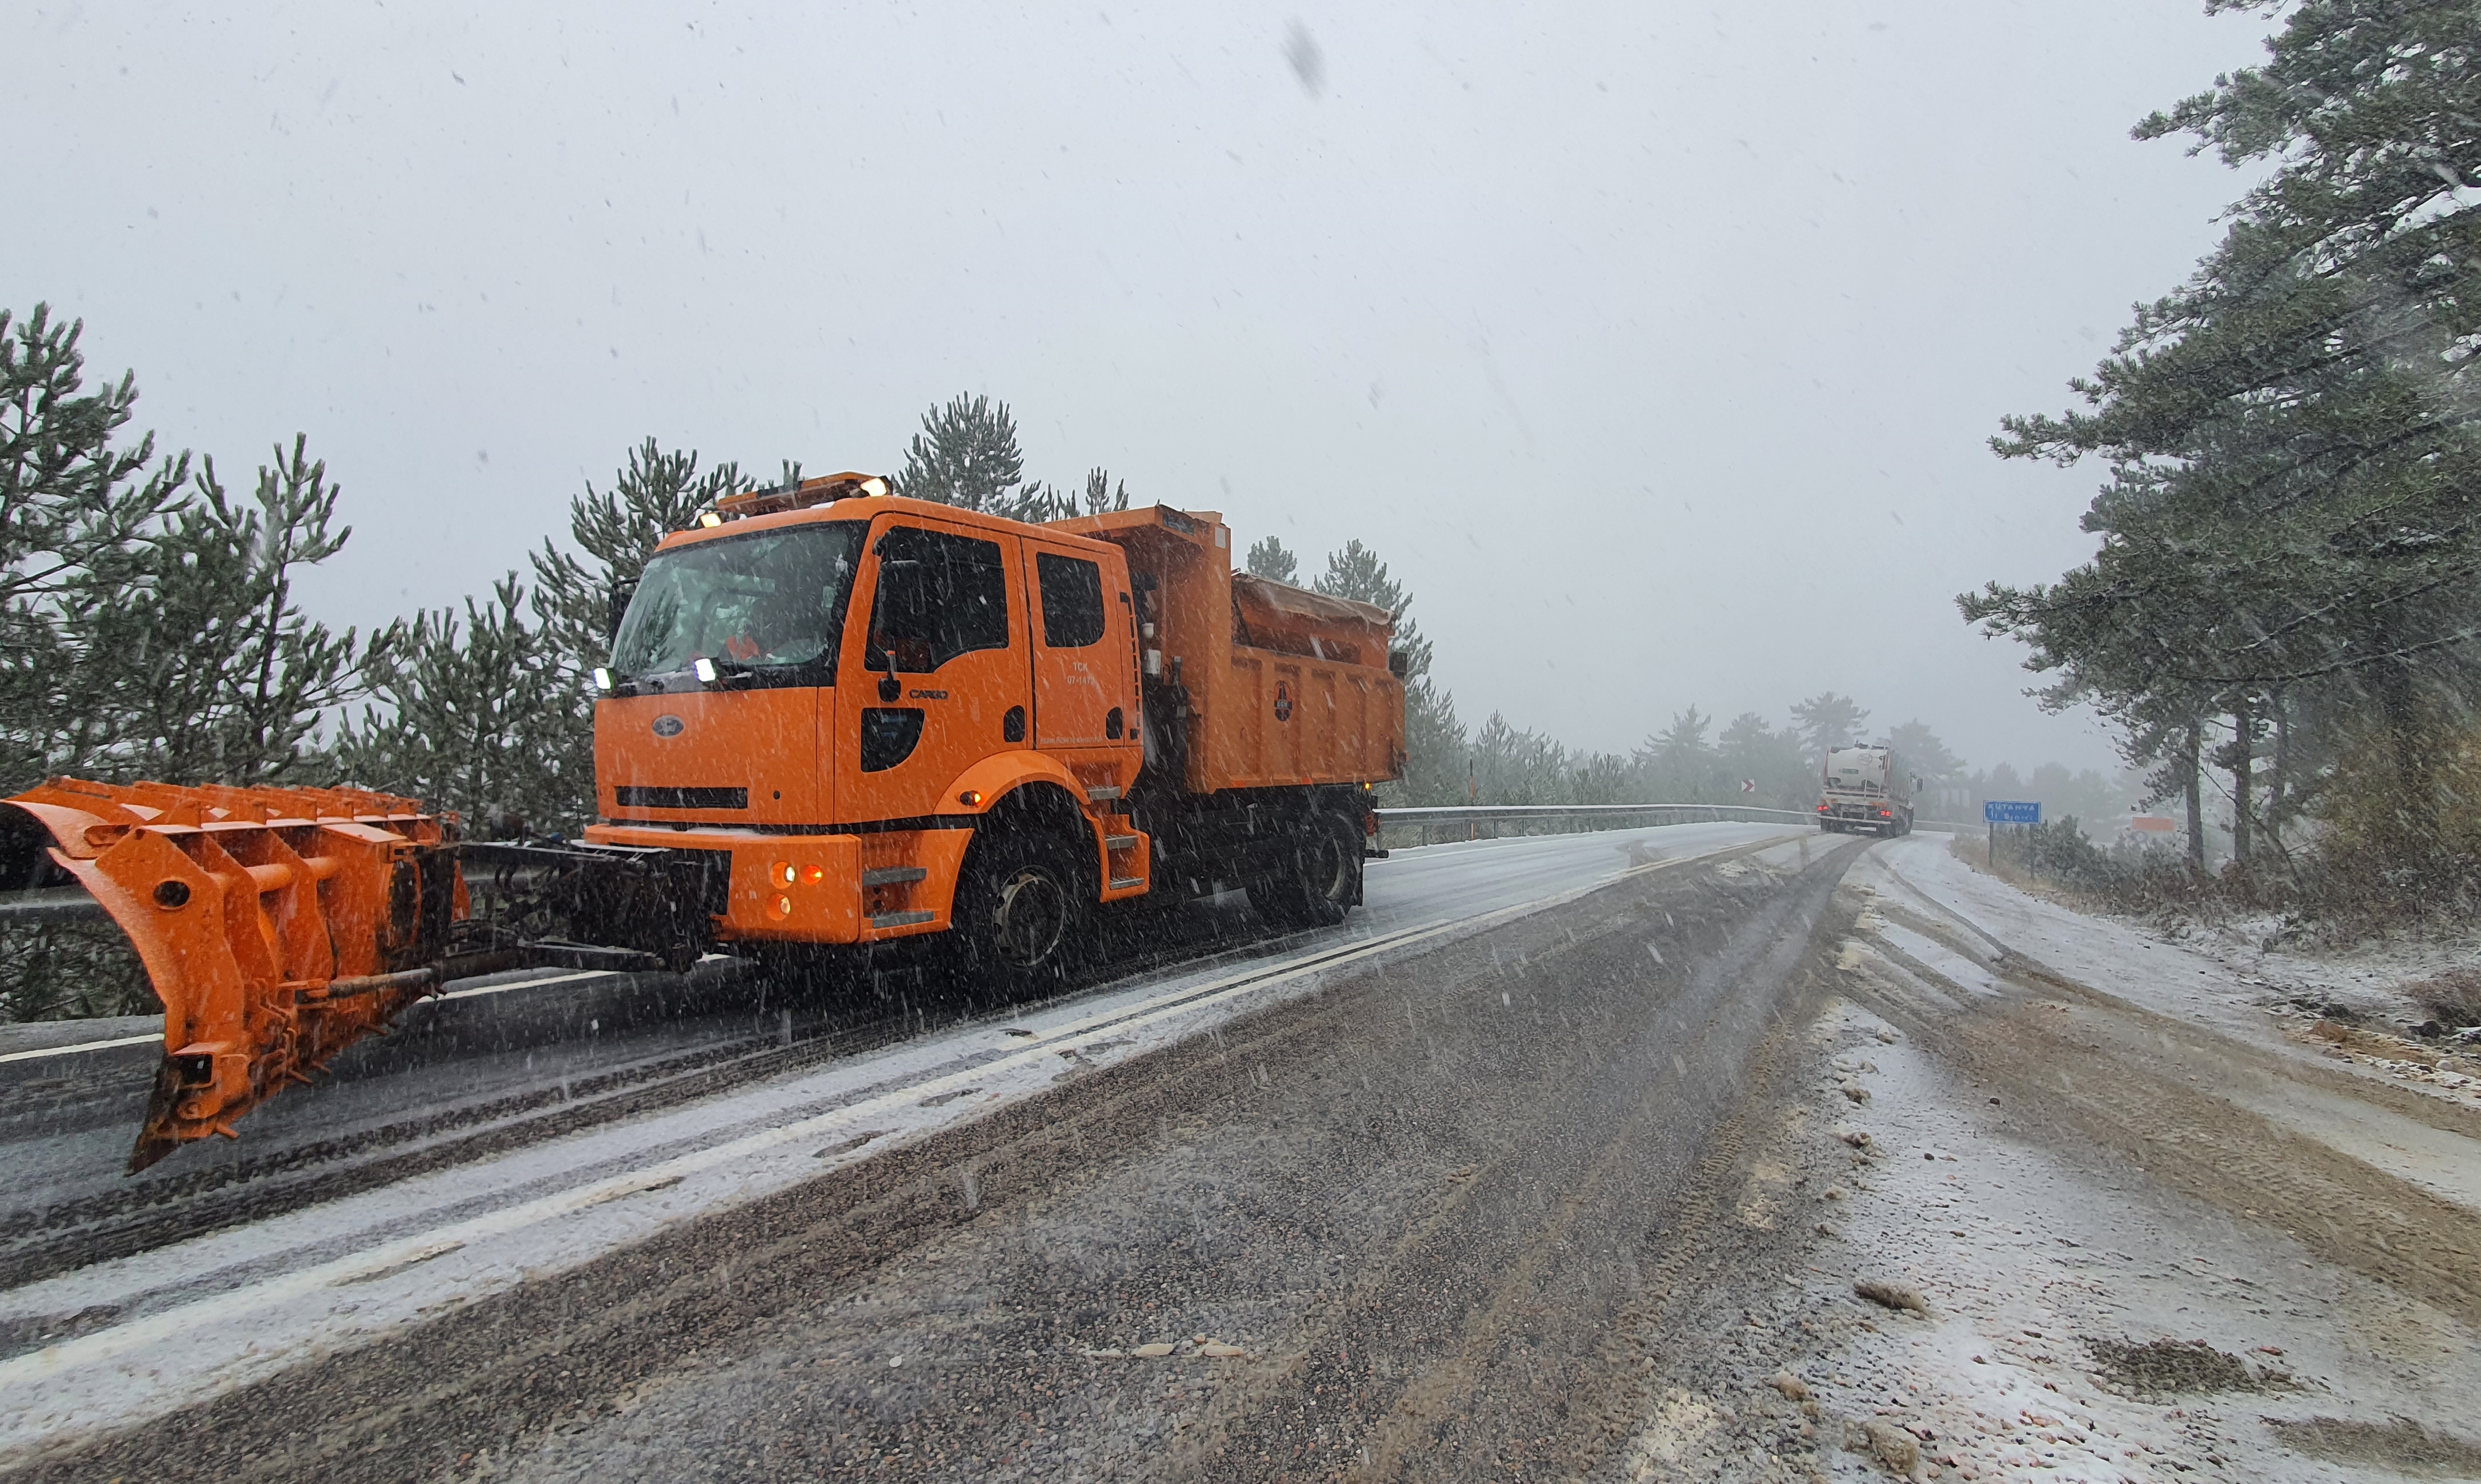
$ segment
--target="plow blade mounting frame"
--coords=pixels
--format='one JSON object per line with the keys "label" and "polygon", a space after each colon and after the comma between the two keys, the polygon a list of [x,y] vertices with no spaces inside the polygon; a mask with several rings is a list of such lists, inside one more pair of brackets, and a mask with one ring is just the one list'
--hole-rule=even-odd
{"label": "plow blade mounting frame", "polygon": [[466,914],[453,816],[431,815],[410,799],[351,790],[112,785],[58,777],[4,802],[42,828],[51,861],[77,880],[129,938],[164,1005],[164,1056],[129,1167],[135,1173],[186,1142],[233,1132],[233,1119],[296,1082],[439,986],[454,922]]}

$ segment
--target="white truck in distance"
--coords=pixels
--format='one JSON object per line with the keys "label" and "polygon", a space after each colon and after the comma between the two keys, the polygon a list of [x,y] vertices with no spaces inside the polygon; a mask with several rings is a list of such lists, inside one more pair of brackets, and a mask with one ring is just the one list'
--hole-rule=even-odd
{"label": "white truck in distance", "polygon": [[1884,745],[1856,744],[1829,749],[1824,766],[1822,794],[1817,809],[1822,830],[1833,833],[1870,831],[1889,836],[1909,833],[1914,820],[1914,799],[1920,781],[1906,773],[1895,752]]}

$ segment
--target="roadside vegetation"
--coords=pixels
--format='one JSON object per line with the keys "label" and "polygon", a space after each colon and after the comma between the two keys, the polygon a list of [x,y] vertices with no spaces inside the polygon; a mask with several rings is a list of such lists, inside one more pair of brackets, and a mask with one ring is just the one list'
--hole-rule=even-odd
{"label": "roadside vegetation", "polygon": [[[2184,138],[2258,180],[2229,210],[2227,235],[2185,280],[2136,311],[2070,410],[2008,418],[1992,445],[2000,457],[2098,462],[2106,476],[2082,523],[2100,541],[2095,558],[2049,584],[1990,586],[1957,600],[1967,620],[2025,644],[2051,707],[2091,704],[2121,726],[2127,759],[2185,817],[2186,872],[2061,856],[2058,869],[2146,898],[2212,891],[2347,923],[2469,910],[2481,893],[2481,29],[2472,4],[2240,4],[2283,17],[2264,62],[2136,124],[2138,139]],[[2208,816],[2229,821],[2230,866],[2206,879]]]}

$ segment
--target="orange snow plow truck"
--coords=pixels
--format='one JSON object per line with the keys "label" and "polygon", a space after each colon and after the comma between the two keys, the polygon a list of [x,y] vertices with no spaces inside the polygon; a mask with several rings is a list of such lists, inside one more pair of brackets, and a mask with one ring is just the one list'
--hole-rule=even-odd
{"label": "orange snow plow truck", "polygon": [[207,1135],[236,1136],[233,1120],[454,978],[533,965],[680,969],[706,952],[814,957],[933,934],[957,971],[1018,991],[1056,977],[1090,937],[1096,914],[1242,886],[1263,914],[1286,925],[1336,923],[1360,900],[1364,858],[1376,832],[1367,789],[1400,774],[1405,759],[1403,673],[1388,611],[1236,573],[1221,515],[1155,507],[1033,525],[893,496],[883,478],[846,473],[732,498],[660,543],[633,589],[614,591],[611,664],[593,672],[597,821],[573,840],[464,841],[457,819],[405,798],[350,790],[118,786],[58,778],[0,807],[0,864],[22,903],[107,912],[134,944],[165,1009],[165,1054],[131,1169]]}

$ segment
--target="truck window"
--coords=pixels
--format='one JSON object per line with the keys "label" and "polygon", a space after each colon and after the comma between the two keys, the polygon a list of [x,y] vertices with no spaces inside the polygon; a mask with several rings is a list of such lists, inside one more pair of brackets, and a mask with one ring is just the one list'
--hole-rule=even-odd
{"label": "truck window", "polygon": [[732,663],[752,686],[832,686],[849,586],[866,527],[857,522],[831,522],[706,540],[658,554],[649,560],[617,635],[611,667],[630,678],[680,671],[701,658]]}
{"label": "truck window", "polygon": [[1093,561],[1047,553],[1035,554],[1045,644],[1052,649],[1084,647],[1100,641],[1105,632],[1105,612],[1099,564]]}
{"label": "truck window", "polygon": [[998,542],[916,527],[895,526],[881,534],[875,548],[880,561],[869,640],[875,654],[892,654],[897,670],[927,674],[966,652],[1009,647],[1005,568]]}

